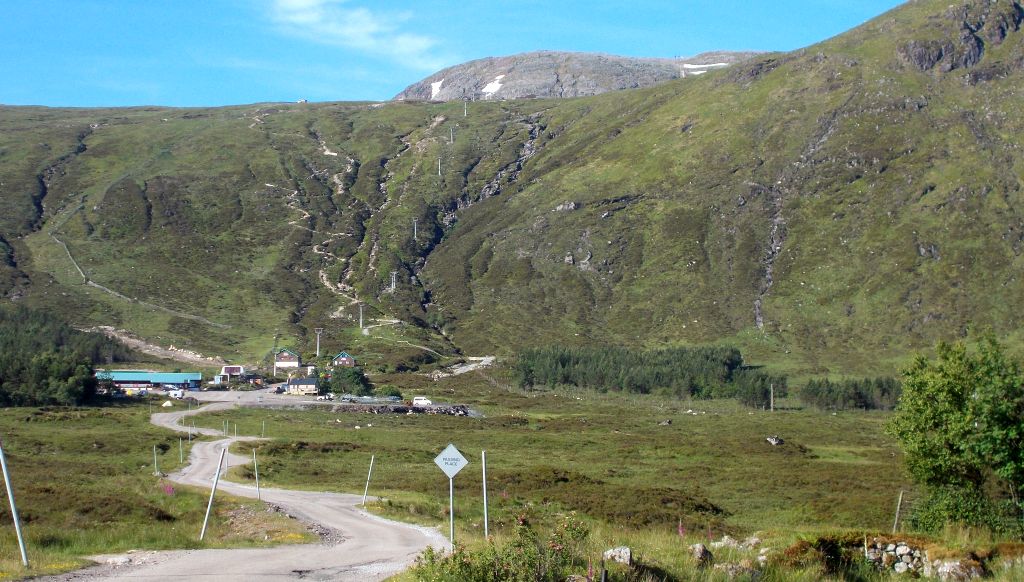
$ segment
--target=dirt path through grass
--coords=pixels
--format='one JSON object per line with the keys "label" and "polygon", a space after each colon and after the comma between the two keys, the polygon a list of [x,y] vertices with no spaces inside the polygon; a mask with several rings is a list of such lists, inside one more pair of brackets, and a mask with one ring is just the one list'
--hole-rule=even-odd
{"label": "dirt path through grass", "polygon": [[[274,504],[303,521],[339,532],[342,541],[331,544],[313,544],[261,549],[196,550],[138,553],[127,556],[99,556],[102,565],[51,580],[104,580],[108,579],[157,580],[179,579],[231,581],[266,580],[331,580],[348,581],[381,580],[410,566],[418,554],[429,545],[441,550],[448,547],[447,541],[437,530],[386,520],[366,513],[358,508],[362,497],[358,495],[262,488],[262,500]],[[254,437],[234,437],[211,441],[197,442],[192,449],[188,466],[168,478],[176,483],[207,488],[211,486],[221,450],[234,443],[260,440]],[[212,403],[197,410],[153,414],[151,420],[156,425],[180,432],[185,432],[179,421],[190,414],[233,408],[235,403]],[[227,481],[222,477],[218,490],[232,495],[256,498],[255,487]],[[230,466],[251,462],[251,457],[230,454],[226,455]],[[216,436],[220,433],[211,429],[197,429],[199,433]]]}

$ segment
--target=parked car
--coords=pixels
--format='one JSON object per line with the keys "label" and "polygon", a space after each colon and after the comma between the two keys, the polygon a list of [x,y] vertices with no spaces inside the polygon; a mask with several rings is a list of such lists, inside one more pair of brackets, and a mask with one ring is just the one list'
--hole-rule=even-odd
{"label": "parked car", "polygon": [[413,406],[432,406],[432,401],[426,397],[422,396],[417,396],[413,398],[412,403]]}
{"label": "parked car", "polygon": [[184,398],[185,391],[182,389],[177,389],[168,391],[168,396],[175,399],[179,399],[179,400]]}
{"label": "parked car", "polygon": [[318,395],[317,398],[318,401],[330,401],[334,400],[334,396],[333,393],[327,393],[329,394]]}
{"label": "parked car", "polygon": [[282,394],[286,392],[286,390],[284,386],[279,386],[275,388],[274,393],[277,394]]}

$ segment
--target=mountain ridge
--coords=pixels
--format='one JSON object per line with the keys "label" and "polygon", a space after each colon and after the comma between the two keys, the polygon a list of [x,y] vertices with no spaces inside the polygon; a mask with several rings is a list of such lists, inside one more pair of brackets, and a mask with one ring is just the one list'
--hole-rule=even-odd
{"label": "mountain ridge", "polygon": [[477,59],[443,69],[411,85],[395,96],[394,100],[440,101],[462,100],[573,97],[589,96],[617,90],[647,87],[671,80],[700,75],[750,58],[760,53],[720,51],[703,53],[692,57],[664,58],[626,57],[608,54],[558,51],[534,51],[506,56]]}

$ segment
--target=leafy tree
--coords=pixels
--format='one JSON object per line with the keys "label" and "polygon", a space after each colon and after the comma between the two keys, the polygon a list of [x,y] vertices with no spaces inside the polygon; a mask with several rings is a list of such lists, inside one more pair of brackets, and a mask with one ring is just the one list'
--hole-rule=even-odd
{"label": "leafy tree", "polygon": [[1024,427],[1024,384],[1019,365],[1007,359],[998,343],[993,338],[984,338],[976,353],[969,352],[964,344],[938,344],[934,361],[920,355],[904,372],[903,392],[887,430],[900,441],[904,451],[907,467],[914,479],[929,490],[918,522],[923,528],[935,529],[949,520],[977,525],[995,525],[992,500],[986,496],[985,484],[990,471],[1000,478],[1009,490],[1019,511],[1020,485],[1024,477],[1024,459],[1020,450]]}
{"label": "leafy tree", "polygon": [[336,368],[332,373],[330,384],[331,390],[336,393],[349,393],[361,396],[367,396],[372,395],[372,386],[360,367],[347,367],[343,368]]}
{"label": "leafy tree", "polygon": [[1019,363],[1008,360],[999,344],[991,337],[987,337],[981,342],[977,358],[977,376],[979,380],[973,395],[971,420],[975,423],[977,432],[972,442],[975,455],[980,459],[984,459],[998,477],[1004,481],[1019,515],[1024,491],[1024,376]]}

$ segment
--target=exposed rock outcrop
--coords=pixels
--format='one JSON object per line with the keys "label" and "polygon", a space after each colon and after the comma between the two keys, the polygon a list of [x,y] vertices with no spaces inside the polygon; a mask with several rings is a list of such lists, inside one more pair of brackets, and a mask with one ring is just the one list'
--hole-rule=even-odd
{"label": "exposed rock outcrop", "polygon": [[479,59],[444,69],[408,87],[396,96],[394,100],[424,100],[437,101],[565,97],[589,96],[616,90],[645,87],[688,76],[695,76],[739,62],[757,54],[746,52],[713,52],[685,58],[631,58],[604,54],[540,51],[509,56]]}

